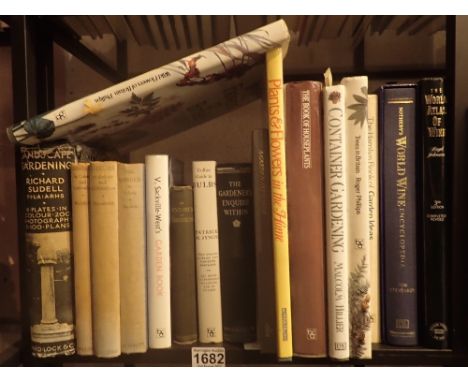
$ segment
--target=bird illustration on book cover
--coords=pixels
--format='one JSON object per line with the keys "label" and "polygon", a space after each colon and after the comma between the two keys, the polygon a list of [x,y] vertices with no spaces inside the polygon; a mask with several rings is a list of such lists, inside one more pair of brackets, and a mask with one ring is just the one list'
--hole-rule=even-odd
{"label": "bird illustration on book cover", "polygon": [[197,66],[199,62],[207,58],[201,54],[180,60],[176,64],[168,66],[170,70],[182,76],[182,78],[175,84],[179,86],[206,85],[224,79],[228,79],[240,77],[257,63],[264,59],[264,55],[249,49],[248,41],[256,42],[261,48],[271,49],[280,45],[273,42],[268,38],[268,32],[256,31],[217,45],[206,51],[214,54],[221,64],[223,71],[205,73]]}

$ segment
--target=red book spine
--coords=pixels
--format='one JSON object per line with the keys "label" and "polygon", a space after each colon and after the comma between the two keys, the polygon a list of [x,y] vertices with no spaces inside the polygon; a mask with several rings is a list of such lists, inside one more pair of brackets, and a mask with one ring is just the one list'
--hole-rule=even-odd
{"label": "red book spine", "polygon": [[295,355],[307,357],[326,357],[326,343],[325,288],[324,252],[323,173],[321,83],[309,81],[291,83],[286,85],[286,158],[288,191],[289,231],[292,313],[293,350]]}

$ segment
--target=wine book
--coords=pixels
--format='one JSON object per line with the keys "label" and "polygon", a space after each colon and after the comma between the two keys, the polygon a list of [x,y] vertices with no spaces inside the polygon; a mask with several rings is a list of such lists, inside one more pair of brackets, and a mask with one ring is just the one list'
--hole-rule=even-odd
{"label": "wine book", "polygon": [[417,230],[416,181],[416,90],[413,84],[383,85],[380,91],[380,170],[381,210],[386,219],[381,219],[381,250],[383,262],[383,303],[384,332],[386,343],[399,346],[413,346],[418,344],[417,257]]}
{"label": "wine book", "polygon": [[194,161],[192,165],[193,176],[194,209],[197,287],[199,343],[223,343],[222,311],[221,294],[219,247],[217,206],[216,183],[216,161]]}
{"label": "wine book", "polygon": [[145,159],[146,177],[146,219],[148,294],[148,314],[149,348],[170,348],[172,343],[171,312],[170,279],[170,239],[169,170],[169,155],[147,155]]}
{"label": "wine book", "polygon": [[75,340],[73,286],[73,268],[70,167],[74,163],[78,161],[77,147],[64,143],[51,146],[44,146],[19,147],[21,164],[19,199],[21,214],[19,218],[24,221],[23,242],[22,250],[25,256],[24,267],[24,282],[29,309],[30,338],[32,355],[39,358],[52,357],[62,355],[71,355],[75,353]]}
{"label": "wine book", "polygon": [[121,354],[120,299],[119,265],[118,192],[118,166],[116,161],[95,161],[90,163],[89,172],[89,196],[90,218],[92,301],[93,327],[93,340],[94,354],[99,357],[108,358],[115,357]]}
{"label": "wine book", "polygon": [[347,131],[345,117],[345,96],[346,90],[343,85],[324,86],[323,94],[324,116],[323,124],[324,150],[324,182],[326,229],[327,298],[328,314],[328,353],[331,358],[342,360],[349,360],[350,352],[348,283],[349,217],[348,204],[349,180],[347,176]]}
{"label": "wine book", "polygon": [[73,235],[74,272],[75,316],[76,348],[77,354],[82,355],[93,355],[92,327],[92,309],[91,276],[90,241],[89,232],[89,163],[71,163],[71,183]]}
{"label": "wine book", "polygon": [[367,106],[368,78],[365,76],[345,77],[340,83],[346,87],[345,105],[346,109],[345,115],[347,134],[346,140],[348,149],[346,158],[347,164],[347,174],[349,187],[347,192],[348,202],[349,223],[348,238],[349,242],[348,249],[349,294],[350,348],[350,358],[372,358],[372,353],[370,300],[371,278],[369,240],[369,203],[368,180],[368,137]]}
{"label": "wine book", "polygon": [[372,343],[381,343],[381,323],[380,310],[381,302],[380,295],[381,291],[380,284],[381,279],[380,274],[379,221],[379,165],[378,152],[379,148],[378,131],[378,96],[374,94],[368,94],[368,157],[369,163],[368,170],[369,188],[368,186],[369,196],[369,241],[370,261],[371,277],[370,281],[371,285],[370,296],[370,311],[372,318],[371,326],[372,336]]}
{"label": "wine book", "polygon": [[267,110],[269,131],[270,153],[271,191],[273,245],[274,255],[277,337],[277,353],[279,361],[291,361],[293,355],[292,340],[291,305],[289,259],[287,190],[285,142],[284,90],[283,83],[283,58],[281,49],[276,48],[267,52],[266,56],[267,94]]}
{"label": "wine book", "polygon": [[216,166],[216,179],[220,266],[223,325],[223,337],[225,341],[236,343],[248,343],[256,340],[256,304],[255,293],[256,283],[254,223],[253,210],[252,165],[248,164],[222,164]]}
{"label": "wine book", "polygon": [[323,357],[327,356],[326,333],[325,279],[324,205],[323,184],[322,107],[321,96],[322,86],[320,82],[304,81],[285,84],[286,134],[286,156],[289,226],[289,243],[291,286],[292,324],[293,350],[295,355],[303,357]]}
{"label": "wine book", "polygon": [[170,207],[171,211],[170,220],[171,271],[171,303],[173,338],[174,343],[179,344],[191,344],[197,341],[198,337],[197,321],[196,276],[194,220],[193,195],[193,191],[192,186],[173,186],[170,190]]}
{"label": "wine book", "polygon": [[423,345],[432,348],[444,349],[448,347],[449,324],[448,319],[448,284],[447,273],[448,269],[447,258],[449,253],[448,224],[448,196],[450,191],[447,186],[449,183],[446,158],[448,140],[446,135],[447,121],[447,97],[443,78],[424,78],[419,83],[419,101],[422,142],[422,223],[423,277],[423,320],[422,335]]}
{"label": "wine book", "polygon": [[253,134],[253,182],[254,204],[255,247],[256,259],[256,304],[257,308],[256,312],[257,322],[257,341],[260,347],[260,351],[264,353],[276,353],[276,319],[275,296],[273,292],[275,287],[274,269],[272,226],[271,190],[270,173],[269,138],[267,129],[254,129]]}
{"label": "wine book", "polygon": [[144,165],[139,163],[131,164],[118,163],[118,211],[119,255],[120,303],[121,327],[121,347],[122,353],[142,353],[147,351],[148,346],[146,269],[146,246],[145,197],[145,170]]}
{"label": "wine book", "polygon": [[289,43],[289,34],[287,25],[282,19],[255,30],[127,80],[28,120],[23,121],[8,128],[8,135],[13,142],[24,144],[34,144],[39,142],[64,138],[78,142],[93,142],[101,147],[105,146],[126,152],[130,148],[172,135],[227,112],[261,97],[261,89],[264,82],[265,54],[270,49],[281,48],[285,57]]}

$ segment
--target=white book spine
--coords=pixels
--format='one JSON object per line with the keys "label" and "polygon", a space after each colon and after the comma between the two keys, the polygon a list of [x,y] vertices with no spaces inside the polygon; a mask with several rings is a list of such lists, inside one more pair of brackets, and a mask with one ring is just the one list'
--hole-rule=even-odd
{"label": "white book spine", "polygon": [[167,155],[149,155],[145,157],[146,177],[146,216],[147,238],[147,264],[148,286],[148,313],[149,347],[158,349],[171,347],[171,315],[170,292],[170,227],[169,220],[170,216],[169,195],[169,160]]}
{"label": "white book spine", "polygon": [[369,174],[369,243],[371,264],[371,304],[372,328],[372,343],[381,343],[380,295],[380,287],[379,234],[379,180],[378,157],[378,99],[377,95],[368,95],[368,114]]}
{"label": "white book spine", "polygon": [[325,207],[326,223],[326,241],[328,308],[328,322],[329,356],[334,359],[345,360],[349,358],[349,317],[348,288],[348,222],[349,216],[347,194],[348,190],[347,165],[346,161],[347,155],[346,137],[347,133],[345,119],[345,87],[341,85],[325,87],[323,92],[324,96],[324,167],[325,193],[326,203]]}
{"label": "white book spine", "polygon": [[194,213],[195,225],[196,251],[197,286],[199,329],[199,338],[201,343],[219,343],[223,341],[221,297],[219,251],[216,184],[216,161],[195,161],[193,166]]}
{"label": "white book spine", "polygon": [[347,145],[348,149],[346,158],[347,162],[348,191],[347,195],[350,220],[348,250],[349,270],[350,358],[372,358],[370,298],[370,261],[369,238],[369,203],[368,180],[368,143],[367,100],[368,80],[366,76],[344,78],[341,83],[345,86],[346,90],[345,104],[346,108],[345,119],[346,117]]}

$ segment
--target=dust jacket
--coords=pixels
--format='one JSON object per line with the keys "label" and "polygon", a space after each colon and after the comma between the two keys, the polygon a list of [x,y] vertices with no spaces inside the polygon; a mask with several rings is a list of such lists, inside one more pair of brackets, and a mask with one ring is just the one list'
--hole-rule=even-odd
{"label": "dust jacket", "polygon": [[172,135],[227,112],[261,97],[262,85],[264,81],[265,61],[265,53],[272,48],[281,48],[285,57],[289,42],[289,32],[286,24],[282,19],[253,31],[231,39],[212,47],[117,84],[43,114],[9,127],[7,131],[12,142],[31,145],[40,142],[65,138],[73,142],[93,142],[94,146],[115,148],[127,152],[130,148]]}
{"label": "dust jacket", "polygon": [[56,145],[25,147],[20,147],[21,167],[20,176],[22,187],[19,198],[22,213],[20,217],[24,222],[24,239],[25,272],[24,277],[27,298],[29,303],[29,319],[31,338],[32,356],[43,358],[64,355],[71,355],[75,353],[75,340],[73,284],[72,221],[71,216],[71,190],[70,167],[79,160],[76,146],[65,143]]}

